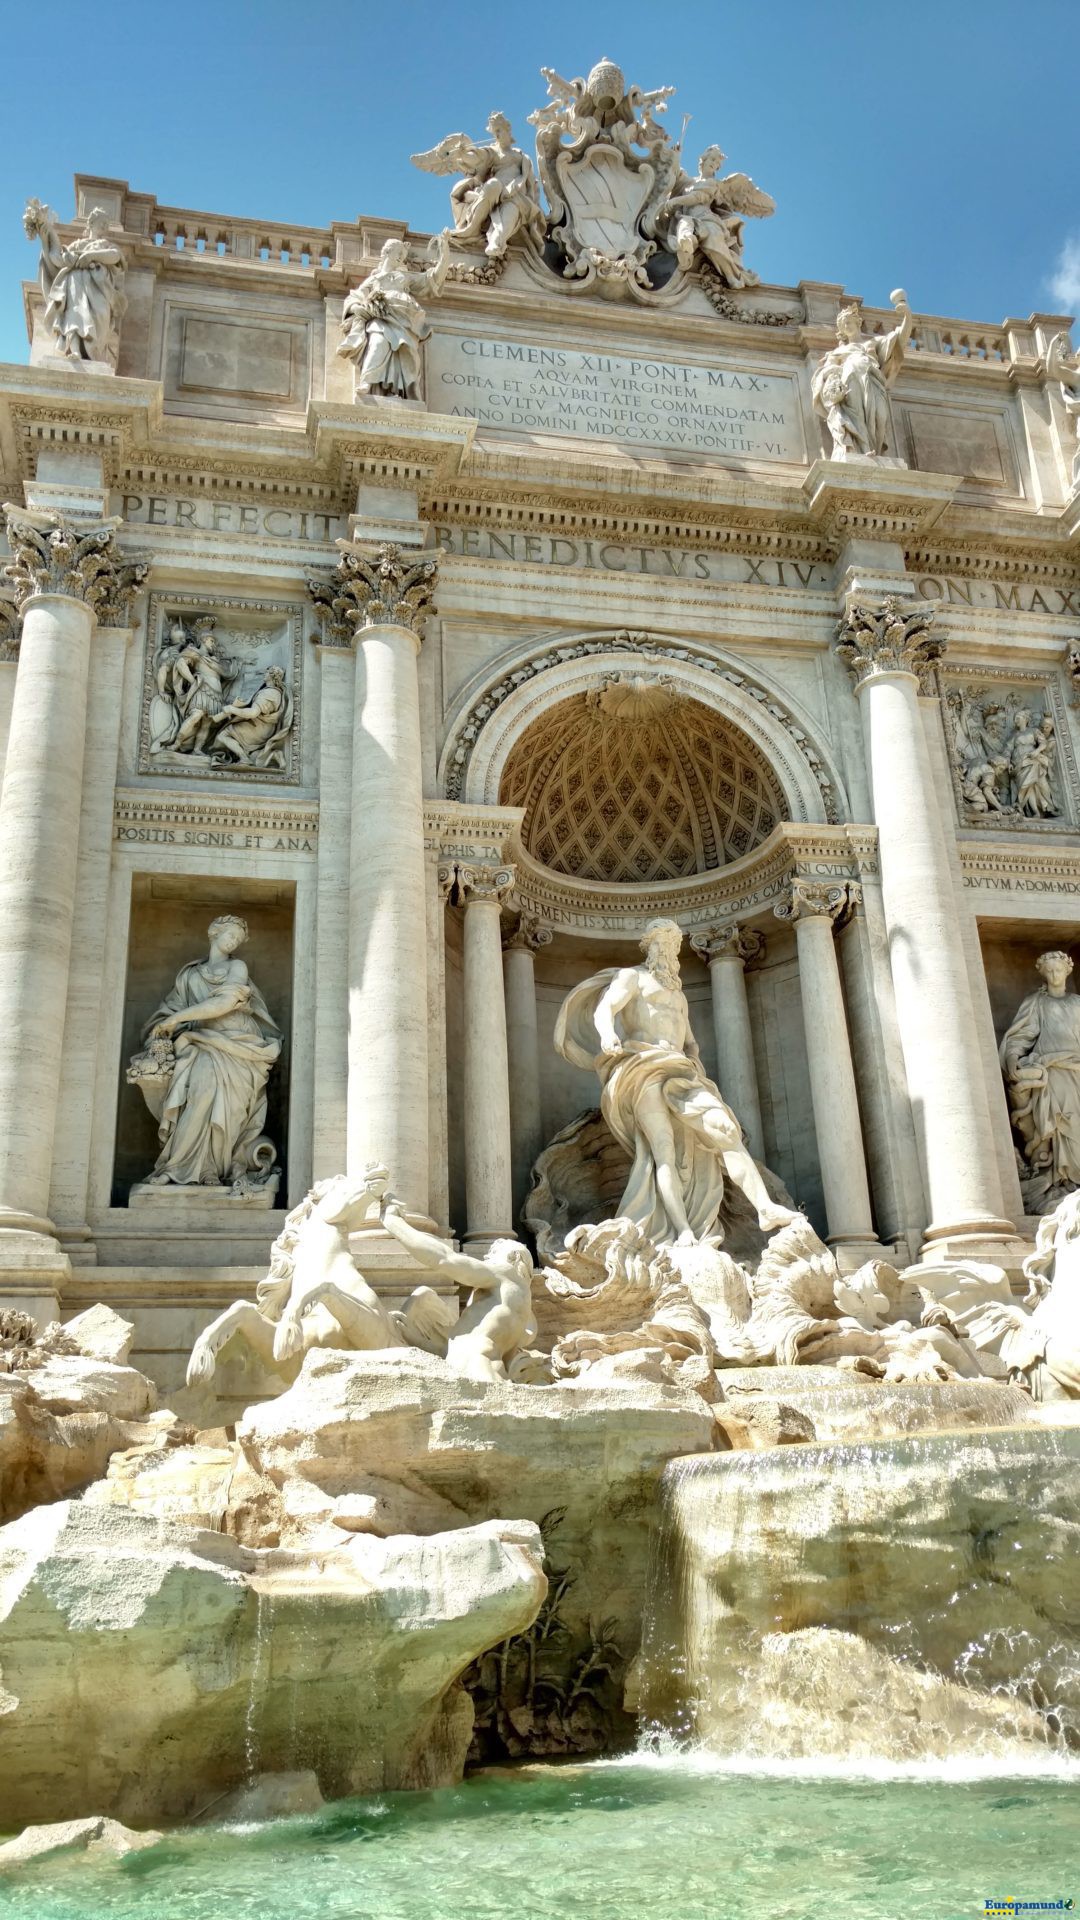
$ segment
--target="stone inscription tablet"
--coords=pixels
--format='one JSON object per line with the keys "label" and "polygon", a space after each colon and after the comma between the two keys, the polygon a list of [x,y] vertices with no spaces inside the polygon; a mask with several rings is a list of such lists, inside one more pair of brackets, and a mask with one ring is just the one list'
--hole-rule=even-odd
{"label": "stone inscription tablet", "polygon": [[798,391],[794,376],[720,363],[708,367],[673,359],[583,351],[474,336],[439,333],[428,342],[428,401],[436,411],[475,420],[482,426],[520,433],[537,432],[763,460],[803,462],[806,456]]}

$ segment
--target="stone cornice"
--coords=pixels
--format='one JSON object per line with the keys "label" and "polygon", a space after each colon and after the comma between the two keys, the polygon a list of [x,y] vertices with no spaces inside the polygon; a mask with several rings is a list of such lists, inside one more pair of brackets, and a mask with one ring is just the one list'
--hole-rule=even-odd
{"label": "stone cornice", "polygon": [[852,888],[877,874],[876,829],[866,826],[793,826],[782,823],[755,852],[730,865],[682,880],[616,888],[555,874],[539,866],[519,845],[513,851],[518,873],[512,904],[541,923],[585,937],[598,931],[636,934],[643,916],[671,917],[691,933],[770,912],[797,878],[808,885]]}

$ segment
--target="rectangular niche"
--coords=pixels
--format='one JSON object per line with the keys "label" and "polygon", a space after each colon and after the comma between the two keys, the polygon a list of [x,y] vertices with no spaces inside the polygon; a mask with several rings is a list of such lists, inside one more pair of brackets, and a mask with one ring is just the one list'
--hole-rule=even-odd
{"label": "rectangular niche", "polygon": [[[300,697],[303,614],[294,602],[160,592],[151,595],[147,625],[139,742],[139,771],[176,777],[296,785],[300,779]],[[242,706],[249,718],[223,719],[221,707]]]}
{"label": "rectangular niche", "polygon": [[237,914],[247,922],[250,938],[239,952],[282,1035],[282,1052],[268,1079],[265,1133],[273,1141],[282,1172],[275,1207],[286,1205],[294,955],[295,885],[290,882],[243,880],[210,876],[157,874],[133,876],[111,1205],[126,1207],[131,1187],[151,1173],[160,1150],[156,1124],[138,1087],[127,1084],[128,1061],[142,1048],[144,1028],[173,987],[182,967],[208,954],[207,928],[215,916]]}

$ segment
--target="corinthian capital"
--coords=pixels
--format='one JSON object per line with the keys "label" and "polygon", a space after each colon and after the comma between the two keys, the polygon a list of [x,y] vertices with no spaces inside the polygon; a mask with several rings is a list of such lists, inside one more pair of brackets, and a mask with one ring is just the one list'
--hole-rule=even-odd
{"label": "corinthian capital", "polygon": [[0,596],[0,662],[16,660],[18,652],[19,614],[14,601],[4,596]]}
{"label": "corinthian capital", "polygon": [[857,883],[817,881],[794,877],[789,894],[774,906],[774,914],[780,920],[795,924],[804,919],[826,917],[837,927],[849,919],[862,898],[862,889]]}
{"label": "corinthian capital", "polygon": [[930,637],[930,628],[934,618],[933,610],[924,606],[914,606],[889,595],[879,603],[851,599],[838,626],[836,651],[852,673],[857,687],[876,674],[904,672],[920,678],[945,652],[945,641]]}
{"label": "corinthian capital", "polygon": [[760,932],[740,927],[737,923],[730,923],[690,935],[690,946],[708,962],[721,959],[737,959],[744,964],[760,956],[764,950],[764,939]]}
{"label": "corinthian capital", "polygon": [[532,917],[522,914],[516,928],[503,938],[503,946],[505,950],[523,949],[530,952],[535,952],[552,943],[553,930]]}
{"label": "corinthian capital", "polygon": [[370,626],[395,626],[405,628],[420,637],[424,619],[431,610],[437,581],[437,560],[420,556],[415,551],[384,542],[371,554],[341,542],[340,558],[333,573],[327,579],[310,579],[307,584],[330,644],[352,646],[362,628]]}
{"label": "corinthian capital", "polygon": [[148,568],[145,562],[125,560],[114,541],[115,520],[88,527],[53,512],[31,512],[9,504],[2,507],[12,557],[2,571],[12,583],[18,608],[33,595],[56,594],[82,602],[92,609],[103,626],[127,625],[132,598],[147,576]]}

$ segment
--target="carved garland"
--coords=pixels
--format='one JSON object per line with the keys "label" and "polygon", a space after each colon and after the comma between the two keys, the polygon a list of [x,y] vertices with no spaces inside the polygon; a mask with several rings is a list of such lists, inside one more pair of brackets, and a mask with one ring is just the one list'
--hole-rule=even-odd
{"label": "carved garland", "polygon": [[461,800],[472,754],[484,726],[500,705],[523,685],[552,667],[583,658],[634,652],[658,662],[683,661],[739,688],[768,710],[789,735],[811,771],[820,793],[827,823],[836,825],[840,819],[835,790],[823,763],[804,730],[787,710],[778,703],[774,694],[700,648],[662,646],[645,633],[622,630],[602,638],[554,646],[510,669],[495,685],[486,690],[468,711],[449,746],[444,786],[447,799]]}

